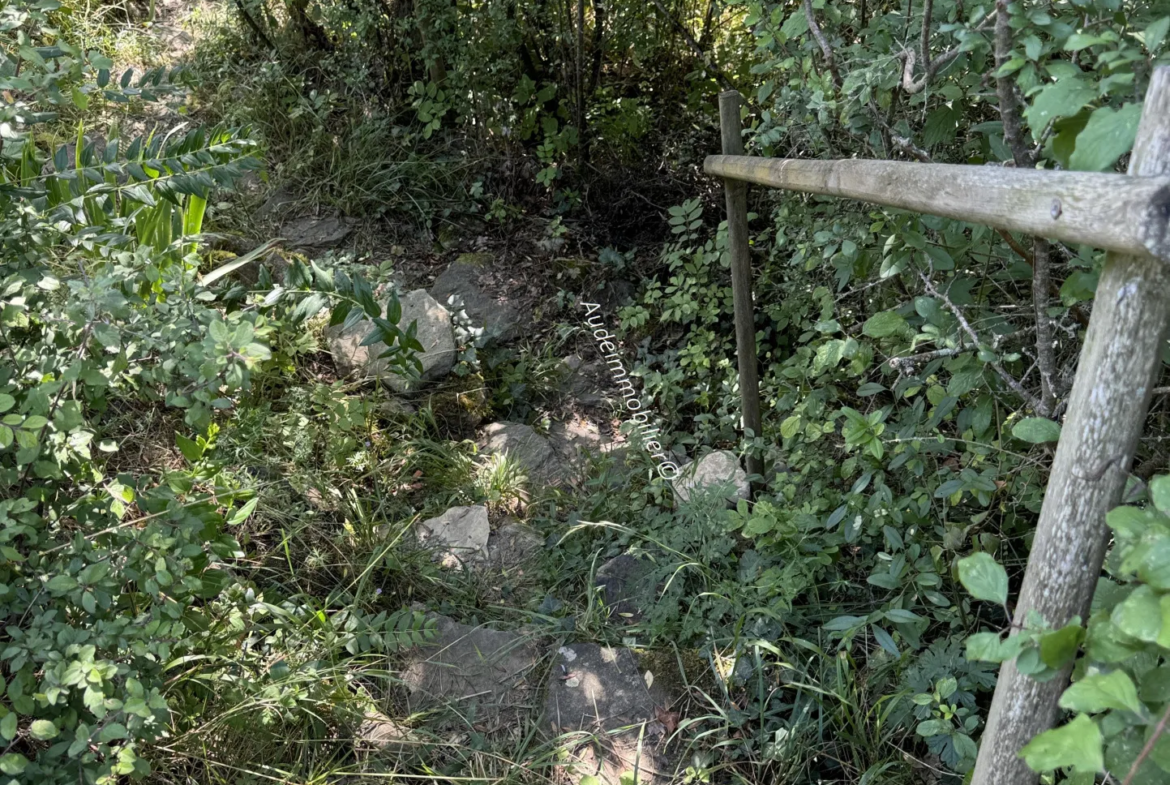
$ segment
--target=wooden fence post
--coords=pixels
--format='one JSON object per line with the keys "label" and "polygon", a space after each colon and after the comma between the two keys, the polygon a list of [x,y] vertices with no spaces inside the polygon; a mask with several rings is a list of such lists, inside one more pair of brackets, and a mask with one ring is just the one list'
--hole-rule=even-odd
{"label": "wooden fence post", "polygon": [[[739,381],[742,404],[742,425],[758,438],[762,432],[752,290],[752,277],[747,222],[747,183],[737,180],[725,179],[729,250],[733,293]],[[729,90],[719,94],[719,110],[723,155],[744,155],[740,116],[741,96],[737,91]],[[762,457],[750,451],[747,457],[747,470],[749,474],[763,474]]]}
{"label": "wooden fence post", "polygon": [[[1043,507],[1013,619],[1022,622],[1033,609],[1058,628],[1077,615],[1086,619],[1108,541],[1105,513],[1119,502],[1144,423],[1170,320],[1170,274],[1164,261],[1109,252],[1097,289],[1091,319],[1044,499]],[[1052,727],[1058,716],[1057,702],[1068,681],[1068,670],[1044,684],[1022,674],[1012,660],[1002,665],[971,785],[1029,785],[1038,779],[1017,754],[1036,735]],[[1153,176],[1170,173],[1170,67],[1160,67],[1152,74],[1129,167],[1130,175]],[[1164,194],[1163,221],[1170,210],[1170,193]]]}

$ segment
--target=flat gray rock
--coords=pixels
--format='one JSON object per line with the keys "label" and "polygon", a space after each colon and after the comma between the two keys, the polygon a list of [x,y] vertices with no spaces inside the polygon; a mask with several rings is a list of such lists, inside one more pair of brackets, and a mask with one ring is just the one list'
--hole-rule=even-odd
{"label": "flat gray rock", "polygon": [[609,385],[605,363],[598,361],[586,362],[578,355],[572,355],[563,359],[561,363],[561,390],[563,395],[583,407],[592,408],[604,407],[606,403],[605,391]]}
{"label": "flat gray rock", "polygon": [[255,220],[266,221],[278,218],[292,205],[297,201],[297,196],[289,190],[282,186],[273,191],[255,213]]}
{"label": "flat gray rock", "polygon": [[346,329],[339,325],[326,328],[325,335],[331,352],[340,375],[364,378],[377,378],[385,382],[395,391],[404,392],[421,388],[428,382],[438,380],[446,376],[454,365],[457,351],[449,313],[424,290],[418,289],[401,297],[402,315],[398,324],[404,331],[413,321],[417,326],[417,338],[425,350],[419,357],[424,369],[419,379],[410,379],[390,371],[387,361],[378,357],[386,348],[383,344],[360,346],[374,328],[371,322],[363,320]]}
{"label": "flat gray rock", "polygon": [[656,601],[657,589],[653,576],[655,564],[647,557],[623,554],[609,560],[598,569],[595,578],[595,585],[600,588],[611,620],[621,623],[630,624],[640,621],[644,614]]}
{"label": "flat gray rock", "polygon": [[548,441],[526,424],[513,422],[495,422],[483,428],[485,452],[489,454],[504,454],[521,466],[527,475],[531,484],[556,484],[564,480],[566,473],[566,468]]}
{"label": "flat gray rock", "polygon": [[486,722],[491,730],[515,720],[520,713],[528,713],[535,709],[536,691],[532,682],[538,655],[536,645],[517,633],[460,624],[447,617],[431,615],[437,620],[436,638],[424,647],[418,647],[408,659],[402,678],[408,691],[412,710],[447,707],[466,720],[473,713],[477,727]]}
{"label": "flat gray rock", "polygon": [[487,547],[487,564],[496,570],[509,571],[521,568],[528,563],[533,561],[543,546],[543,540],[532,528],[515,520],[506,520],[496,531],[491,533]]}
{"label": "flat gray rock", "polygon": [[458,570],[484,563],[487,559],[490,530],[487,508],[483,506],[457,506],[449,509],[441,515],[419,523],[416,532],[420,544],[435,552],[436,559],[445,567]]}
{"label": "flat gray rock", "polygon": [[314,217],[310,216],[293,220],[284,226],[281,232],[290,248],[322,249],[338,246],[351,232],[351,227],[342,219],[334,217]]}
{"label": "flat gray rock", "polygon": [[409,754],[417,749],[420,743],[408,727],[396,722],[381,712],[369,711],[355,732],[354,743],[358,752],[379,752],[393,755],[397,757]]}
{"label": "flat gray rock", "polygon": [[657,718],[669,703],[669,698],[640,668],[638,658],[631,650],[583,643],[563,646],[556,653],[547,688],[544,719],[553,734],[562,737],[563,765],[572,777],[592,775],[606,785],[619,785],[622,774],[635,773],[639,783],[669,783],[673,769],[661,752],[668,730]]}
{"label": "flat gray rock", "polygon": [[513,340],[520,335],[523,321],[520,310],[515,304],[488,294],[479,283],[486,268],[483,264],[464,261],[461,257],[447,268],[435,281],[430,290],[435,299],[452,310],[456,307],[451,301],[451,297],[457,297],[467,315],[475,326],[483,328],[486,337],[506,341]]}
{"label": "flat gray rock", "polygon": [[747,500],[750,496],[750,488],[745,471],[741,468],[738,458],[734,453],[725,450],[710,453],[682,468],[673,483],[675,493],[680,501],[689,501],[695,489],[716,489],[724,491],[727,500],[733,504],[742,499]]}

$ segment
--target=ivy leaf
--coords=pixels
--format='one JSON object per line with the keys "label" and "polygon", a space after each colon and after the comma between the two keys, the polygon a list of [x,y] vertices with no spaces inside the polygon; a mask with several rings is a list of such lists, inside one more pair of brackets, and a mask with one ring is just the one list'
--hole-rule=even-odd
{"label": "ivy leaf", "polygon": [[1016,438],[1034,444],[1056,442],[1059,438],[1061,431],[1061,425],[1046,418],[1038,417],[1024,418],[1012,427],[1012,435]]}
{"label": "ivy leaf", "polygon": [[1145,709],[1139,698],[1134,683],[1124,671],[1117,670],[1107,674],[1096,674],[1087,676],[1069,687],[1062,695],[1059,702],[1061,708],[1081,713],[1096,713],[1112,709],[1129,711],[1139,714],[1144,713]]}
{"label": "ivy leaf", "polygon": [[958,565],[959,580],[971,595],[976,599],[995,602],[1001,605],[1006,604],[1008,591],[1008,580],[1006,572],[991,555],[985,552],[979,552],[959,560]]}
{"label": "ivy leaf", "polygon": [[1111,168],[1120,156],[1132,148],[1141,114],[1142,104],[1130,103],[1116,111],[1110,107],[1101,107],[1093,111],[1085,128],[1077,135],[1074,149],[1069,159],[1069,168],[1074,170],[1091,171],[1103,171]]}
{"label": "ivy leaf", "polygon": [[864,323],[862,330],[866,336],[877,338],[887,337],[902,331],[906,325],[905,319],[894,311],[886,311],[875,314]]}
{"label": "ivy leaf", "polygon": [[1104,767],[1102,734],[1096,724],[1087,715],[1081,714],[1064,726],[1046,731],[1032,739],[1019,753],[1032,770],[1038,772],[1052,771],[1058,768],[1070,768],[1078,772],[1098,772]]}

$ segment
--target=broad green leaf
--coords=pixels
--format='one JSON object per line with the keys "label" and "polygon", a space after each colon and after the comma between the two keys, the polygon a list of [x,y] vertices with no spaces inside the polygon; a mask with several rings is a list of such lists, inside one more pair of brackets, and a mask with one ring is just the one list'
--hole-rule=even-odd
{"label": "broad green leaf", "polygon": [[1144,707],[1139,699],[1134,683],[1124,671],[1117,670],[1107,674],[1092,674],[1071,685],[1062,695],[1059,702],[1061,708],[1081,713],[1096,713],[1112,709],[1124,710],[1140,714],[1144,712]]}
{"label": "broad green leaf", "polygon": [[1170,475],[1160,475],[1153,478],[1149,484],[1150,497],[1157,509],[1164,513],[1170,514]]}
{"label": "broad green leaf", "polygon": [[906,326],[905,319],[894,311],[885,311],[872,316],[863,324],[863,333],[868,336],[876,338],[887,337],[903,331]]}
{"label": "broad green leaf", "polygon": [[1093,111],[1085,128],[1077,135],[1074,149],[1069,159],[1069,167],[1074,170],[1091,171],[1103,171],[1111,168],[1118,158],[1132,148],[1141,114],[1142,104],[1130,103],[1116,111],[1110,107],[1101,107]]}
{"label": "broad green leaf", "polygon": [[1166,16],[1155,21],[1147,26],[1143,34],[1143,42],[1148,52],[1152,54],[1156,52],[1160,47],[1170,27],[1170,16]]}
{"label": "broad green leaf", "polygon": [[191,463],[197,463],[202,457],[205,449],[195,441],[186,437],[181,434],[176,433],[176,443],[184,457]]}
{"label": "broad green leaf", "polygon": [[963,558],[958,561],[959,580],[971,595],[976,599],[995,602],[1001,605],[1006,604],[1008,591],[1008,580],[1006,572],[991,555],[985,552],[979,552]]}
{"label": "broad green leaf", "polygon": [[71,576],[64,574],[57,574],[47,581],[46,588],[52,592],[64,592],[72,590],[78,586],[78,582]]}
{"label": "broad green leaf", "polygon": [[0,722],[0,735],[7,741],[11,741],[15,738],[18,731],[18,718],[15,711],[9,711]]}
{"label": "broad green leaf", "polygon": [[1062,768],[1070,768],[1078,772],[1098,772],[1104,767],[1102,734],[1096,724],[1086,715],[1080,714],[1066,725],[1041,733],[1030,741],[1019,753],[1033,771],[1044,772]]}
{"label": "broad green leaf", "polygon": [[1133,638],[1146,642],[1153,642],[1157,640],[1162,628],[1162,611],[1157,594],[1149,586],[1139,586],[1120,604],[1112,612],[1111,620],[1121,632]]}
{"label": "broad green leaf", "polygon": [[39,415],[32,415],[25,419],[21,426],[22,429],[33,431],[42,429],[47,425],[48,421],[46,417]]}
{"label": "broad green leaf", "polygon": [[1012,636],[1003,640],[998,633],[990,632],[981,632],[969,636],[966,641],[966,659],[974,661],[983,661],[1000,663],[1015,657],[1021,649],[1021,640],[1019,636]]}
{"label": "broad green leaf", "polygon": [[23,772],[28,765],[29,761],[24,756],[17,753],[8,753],[0,757],[0,772],[14,776]]}
{"label": "broad green leaf", "polygon": [[1071,623],[1060,629],[1046,633],[1041,636],[1039,646],[1040,658],[1048,667],[1059,669],[1074,659],[1080,644],[1084,637],[1086,631],[1080,624],[1078,618],[1077,623]]}
{"label": "broad green leaf", "polygon": [[900,624],[913,623],[921,620],[922,617],[910,611],[902,609],[892,609],[884,612],[884,616],[892,622]]}
{"label": "broad green leaf", "polygon": [[0,393],[0,414],[9,410],[15,405],[15,398],[8,394]]}
{"label": "broad green leaf", "polygon": [[1034,444],[1054,442],[1058,441],[1061,431],[1061,425],[1049,419],[1040,417],[1030,417],[1017,422],[1012,429],[1012,435],[1016,438]]}
{"label": "broad green leaf", "polygon": [[243,505],[240,509],[235,512],[227,522],[228,524],[233,526],[241,524],[246,521],[255,509],[259,501],[259,497],[254,497]]}
{"label": "broad green leaf", "polygon": [[59,729],[51,720],[39,719],[32,722],[29,729],[30,735],[37,740],[48,740],[54,738],[59,735]]}
{"label": "broad green leaf", "polygon": [[931,719],[919,723],[916,728],[918,735],[925,737],[930,737],[949,732],[953,727],[948,721],[937,719]]}
{"label": "broad green leaf", "polygon": [[1157,644],[1164,649],[1170,650],[1170,594],[1160,597],[1160,607],[1162,624],[1160,632],[1156,640]]}
{"label": "broad green leaf", "polygon": [[1095,86],[1075,77],[1065,77],[1047,85],[1031,99],[1031,105],[1023,112],[1034,135],[1039,136],[1049,122],[1061,117],[1070,117],[1077,114],[1085,105],[1096,98],[1097,92]]}
{"label": "broad green leaf", "polygon": [[972,761],[976,759],[978,752],[978,748],[976,744],[968,735],[961,733],[952,734],[952,742],[956,752],[962,760]]}
{"label": "broad green leaf", "polygon": [[100,742],[107,742],[124,739],[128,738],[129,734],[125,726],[119,723],[112,723],[103,727],[99,735]]}

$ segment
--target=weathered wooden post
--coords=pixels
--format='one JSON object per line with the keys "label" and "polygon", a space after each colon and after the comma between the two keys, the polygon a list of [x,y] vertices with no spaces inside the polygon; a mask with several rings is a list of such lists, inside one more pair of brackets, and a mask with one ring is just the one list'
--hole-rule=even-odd
{"label": "weathered wooden post", "polygon": [[[1075,616],[1087,617],[1108,540],[1104,514],[1118,503],[1144,423],[1170,320],[1170,272],[1165,261],[1109,252],[1098,286],[1093,310],[1041,514],[1014,616],[1021,623],[1033,609],[1058,628]],[[1017,754],[1036,735],[1052,727],[1057,717],[1057,702],[1068,681],[1068,672],[1042,684],[1022,674],[1012,660],[1002,665],[971,785],[1029,785],[1038,779]],[[1170,67],[1159,67],[1152,75],[1129,167],[1129,175],[1150,176],[1170,174]],[[1170,187],[1154,197],[1144,243],[1153,251],[1170,230]],[[1060,204],[1053,204],[1053,216],[1060,216]]]}
{"label": "weathered wooden post", "polygon": [[[762,434],[752,288],[752,278],[747,221],[747,184],[740,180],[725,178],[728,231],[728,241],[733,293],[739,381],[742,405],[743,427],[757,437]],[[729,90],[718,95],[722,144],[723,155],[744,155],[740,114],[742,97],[737,91]],[[747,459],[748,474],[763,474],[762,458],[756,452],[749,452]]]}

